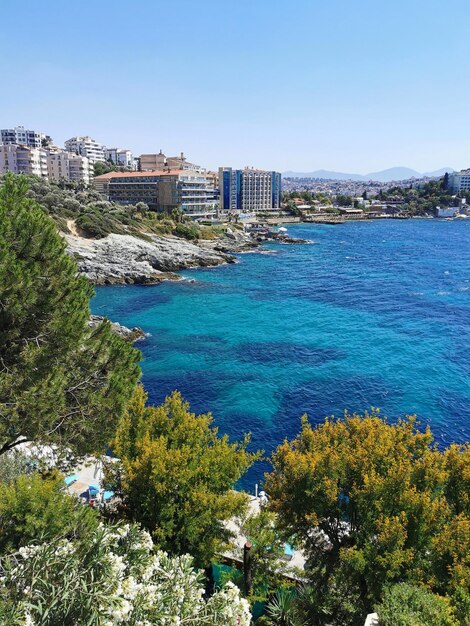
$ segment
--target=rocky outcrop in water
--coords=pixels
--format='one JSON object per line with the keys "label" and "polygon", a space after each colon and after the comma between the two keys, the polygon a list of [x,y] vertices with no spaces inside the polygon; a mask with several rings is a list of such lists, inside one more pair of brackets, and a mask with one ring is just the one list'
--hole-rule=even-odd
{"label": "rocky outcrop in water", "polygon": [[[143,339],[147,336],[145,332],[139,327],[128,328],[128,327],[122,325],[117,322],[111,322],[112,331],[127,341],[131,342],[135,342]],[[97,315],[91,315],[88,324],[90,328],[95,328],[101,324],[105,319],[105,317]]]}
{"label": "rocky outcrop in water", "polygon": [[148,235],[143,239],[128,235],[111,234],[104,238],[96,240],[70,235],[64,235],[68,244],[68,251],[76,258],[80,272],[96,284],[154,284],[166,279],[178,279],[179,277],[175,272],[182,269],[214,266],[235,261],[233,256],[214,249],[205,248],[180,238]]}
{"label": "rocky outcrop in water", "polygon": [[259,245],[250,234],[240,229],[227,227],[225,234],[216,241],[213,245],[214,250],[226,253],[232,253],[248,251],[259,247]]}

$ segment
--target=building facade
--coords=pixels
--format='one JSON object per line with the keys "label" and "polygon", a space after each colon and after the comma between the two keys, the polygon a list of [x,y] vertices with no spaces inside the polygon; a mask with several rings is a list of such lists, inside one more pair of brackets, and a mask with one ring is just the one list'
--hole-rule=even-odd
{"label": "building facade", "polygon": [[139,156],[140,171],[157,171],[165,168],[176,169],[191,169],[203,172],[206,170],[198,165],[188,162],[182,151],[179,156],[167,157],[160,149],[160,153],[148,154],[143,154]]}
{"label": "building facade", "polygon": [[11,172],[19,174],[30,174],[38,176],[42,178],[47,178],[48,176],[46,151],[43,149],[24,145],[10,144],[0,144],[0,174]]}
{"label": "building facade", "polygon": [[89,171],[90,167],[88,158],[56,147],[51,147],[47,152],[47,167],[49,180],[58,180],[62,178],[74,182],[81,183],[88,185],[90,181],[90,176]]}
{"label": "building facade", "polygon": [[105,151],[104,146],[88,136],[77,136],[71,138],[65,142],[65,149],[70,152],[87,158],[89,165],[89,173],[91,179],[94,173],[93,170],[93,166],[97,163],[106,161]]}
{"label": "building facade", "polygon": [[0,143],[5,144],[13,144],[22,145],[34,148],[44,148],[53,143],[51,137],[42,133],[32,130],[25,129],[23,126],[18,126],[12,129],[0,129]]}
{"label": "building facade", "polygon": [[114,165],[124,167],[131,169],[134,169],[134,159],[131,151],[127,149],[119,148],[105,148],[105,156],[106,160],[112,162]]}
{"label": "building facade", "polygon": [[136,204],[144,201],[152,210],[170,212],[176,208],[194,218],[206,217],[215,214],[216,206],[212,182],[205,174],[194,170],[169,169],[141,172],[111,172],[95,178],[94,183],[95,188],[110,201],[122,204]]}
{"label": "building facade", "polygon": [[459,172],[454,172],[449,174],[448,183],[447,187],[454,193],[458,193],[462,190],[470,190],[470,169],[466,169]]}
{"label": "building facade", "polygon": [[227,211],[249,212],[275,209],[279,209],[281,202],[281,174],[277,172],[251,169],[235,170],[229,167],[220,167],[219,172],[220,209]]}

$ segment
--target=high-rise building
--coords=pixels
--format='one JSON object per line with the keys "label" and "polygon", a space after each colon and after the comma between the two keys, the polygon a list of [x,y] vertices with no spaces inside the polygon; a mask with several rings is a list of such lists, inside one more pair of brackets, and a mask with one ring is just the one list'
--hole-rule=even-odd
{"label": "high-rise building", "polygon": [[111,161],[114,165],[129,168],[134,170],[134,161],[132,153],[130,150],[121,148],[105,148],[105,156],[107,161]]}
{"label": "high-rise building", "polygon": [[0,143],[5,144],[13,144],[22,145],[35,148],[44,148],[53,143],[51,137],[42,133],[32,130],[25,129],[23,126],[18,126],[12,129],[0,129]]}
{"label": "high-rise building", "polygon": [[56,147],[50,147],[47,152],[47,162],[48,176],[50,180],[57,180],[63,178],[70,181],[77,182],[82,182],[86,185],[90,183],[89,164],[88,158]]}
{"label": "high-rise building", "polygon": [[224,210],[248,212],[280,208],[281,198],[281,176],[280,172],[258,170],[250,168],[246,168],[242,170],[235,170],[229,167],[220,167],[219,172],[220,209]]}
{"label": "high-rise building", "polygon": [[94,187],[109,200],[122,204],[134,204],[141,202],[148,204],[150,208],[154,210],[170,212],[174,209],[178,209],[190,216],[196,218],[215,214],[216,205],[212,181],[204,172],[188,169],[166,169],[142,172],[111,172],[94,178]]}
{"label": "high-rise building", "polygon": [[65,142],[65,149],[68,151],[87,158],[89,165],[89,175],[91,179],[94,174],[94,165],[99,162],[105,162],[106,160],[104,146],[88,136],[75,136]]}
{"label": "high-rise building", "polygon": [[30,174],[38,176],[42,178],[47,178],[47,160],[46,151],[40,148],[23,145],[5,143],[0,145],[0,173],[11,172],[21,174]]}

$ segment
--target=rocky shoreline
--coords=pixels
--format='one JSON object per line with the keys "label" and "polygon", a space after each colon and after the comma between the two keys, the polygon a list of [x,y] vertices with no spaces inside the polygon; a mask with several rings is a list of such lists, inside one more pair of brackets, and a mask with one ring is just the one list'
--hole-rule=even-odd
{"label": "rocky shoreline", "polygon": [[68,252],[76,259],[79,271],[97,285],[132,284],[148,285],[157,284],[165,280],[178,280],[182,278],[176,273],[181,270],[200,267],[209,267],[236,262],[234,254],[256,250],[263,243],[274,241],[281,243],[312,243],[305,240],[292,238],[284,234],[277,236],[257,236],[238,229],[229,227],[223,236],[212,240],[199,240],[197,243],[173,236],[159,236],[147,233],[139,237],[131,235],[111,234],[101,239],[84,238],[77,233],[63,235],[67,242]]}
{"label": "rocky shoreline", "polygon": [[111,234],[102,239],[89,239],[72,235],[64,235],[68,245],[68,252],[75,257],[80,272],[97,285],[128,284],[156,284],[166,280],[177,280],[181,278],[175,273],[179,270],[197,267],[208,267],[235,262],[235,257],[214,247],[202,247],[186,240],[170,236],[146,235],[145,239],[129,235]]}

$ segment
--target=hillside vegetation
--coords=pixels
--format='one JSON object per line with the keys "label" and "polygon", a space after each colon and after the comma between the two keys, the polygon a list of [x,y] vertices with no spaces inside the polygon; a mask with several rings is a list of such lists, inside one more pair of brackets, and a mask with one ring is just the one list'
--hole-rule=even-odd
{"label": "hillside vegetation", "polygon": [[93,188],[84,189],[66,181],[55,183],[49,182],[34,176],[26,176],[29,187],[28,195],[42,206],[46,213],[52,217],[61,231],[70,234],[79,234],[84,237],[102,238],[112,233],[133,235],[147,239],[149,234],[162,235],[173,235],[190,240],[217,238],[218,231],[212,227],[202,226],[186,221],[183,215],[177,211],[167,214],[150,211],[145,203],[138,203],[134,205],[122,205],[107,201]]}

